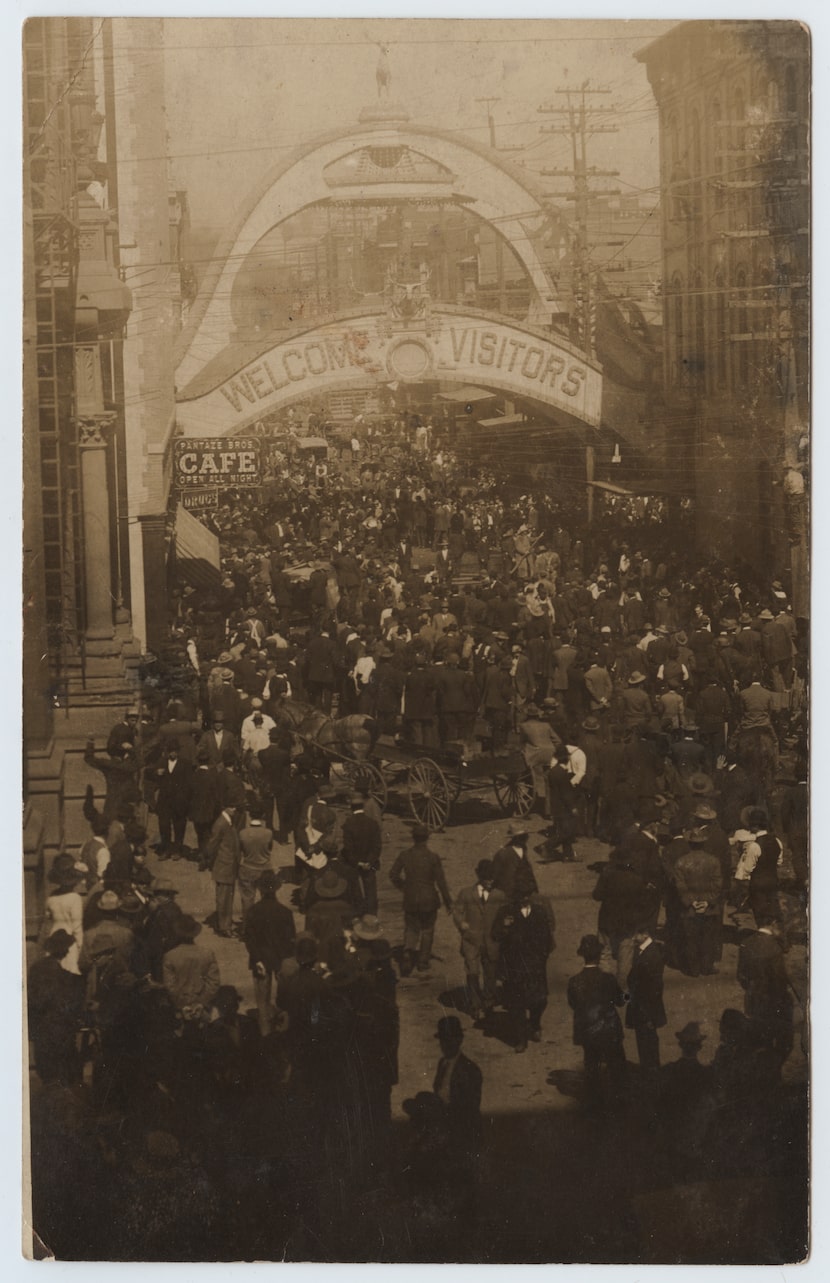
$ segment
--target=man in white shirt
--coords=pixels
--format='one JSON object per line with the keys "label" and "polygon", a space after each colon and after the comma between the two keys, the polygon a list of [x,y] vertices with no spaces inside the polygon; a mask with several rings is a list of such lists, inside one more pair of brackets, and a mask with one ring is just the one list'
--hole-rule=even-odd
{"label": "man in white shirt", "polygon": [[243,752],[246,756],[253,755],[269,746],[270,741],[269,732],[276,724],[270,716],[262,712],[262,699],[255,698],[251,701],[252,713],[243,720],[241,728],[241,744]]}

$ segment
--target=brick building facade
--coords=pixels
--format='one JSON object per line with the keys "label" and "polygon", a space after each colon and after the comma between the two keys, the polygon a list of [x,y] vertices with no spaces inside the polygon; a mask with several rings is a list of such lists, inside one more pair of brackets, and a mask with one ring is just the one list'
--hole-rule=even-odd
{"label": "brick building facade", "polygon": [[683,22],[635,56],[645,64],[659,109],[663,219],[664,380],[667,424],[676,468],[695,474],[698,547],[733,563],[737,558],[789,580],[798,611],[806,613],[806,496],[809,401],[809,33],[797,22]]}

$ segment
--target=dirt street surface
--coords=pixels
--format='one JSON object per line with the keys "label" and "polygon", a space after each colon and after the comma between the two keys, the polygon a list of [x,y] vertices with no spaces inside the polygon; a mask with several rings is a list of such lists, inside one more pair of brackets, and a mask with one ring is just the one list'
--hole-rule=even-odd
{"label": "dirt street surface", "polygon": [[[551,897],[556,917],[555,947],[548,964],[549,1000],[542,1022],[542,1040],[516,1055],[503,1011],[494,1012],[482,1028],[464,1006],[464,970],[457,929],[443,907],[439,912],[430,972],[400,980],[400,1080],[392,1095],[397,1144],[408,1125],[401,1103],[419,1091],[431,1089],[439,1052],[434,1035],[437,1019],[452,1012],[460,1016],[465,1031],[464,1052],[480,1066],[483,1076],[484,1143],[476,1197],[477,1218],[420,1224],[416,1208],[402,1214],[394,1200],[373,1199],[365,1218],[339,1234],[336,1259],[588,1261],[665,1260],[664,1231],[679,1218],[691,1216],[701,1261],[717,1255],[727,1190],[745,1206],[738,1229],[731,1225],[734,1248],[750,1263],[777,1251],[786,1207],[768,1208],[769,1188],[762,1180],[753,1196],[744,1173],[730,1184],[728,1171],[710,1173],[713,1181],[686,1185],[675,1178],[656,1191],[653,1143],[657,1121],[642,1104],[613,1117],[586,1116],[575,1089],[582,1063],[581,1049],[573,1046],[571,1018],[565,995],[568,977],[581,969],[576,949],[582,934],[596,929],[595,874],[588,866],[606,859],[609,848],[596,840],[576,840],[577,863],[547,862],[541,847],[545,820],[533,814],[529,850],[542,894]],[[695,980],[667,967],[665,977],[666,1026],[660,1033],[662,1063],[678,1058],[675,1033],[690,1021],[699,1021],[706,1038],[700,1060],[708,1064],[718,1044],[718,1018],[725,1007],[743,1008],[743,993],[735,978],[739,931],[752,928],[749,916],[734,924],[727,917],[723,955],[717,975]],[[451,893],[475,882],[475,863],[503,845],[509,824],[481,794],[459,802],[452,824],[429,840],[442,859]],[[404,937],[401,896],[389,882],[388,870],[396,854],[411,842],[411,825],[402,799],[394,797],[384,819],[379,918],[396,955]],[[204,921],[213,911],[213,881],[188,860],[160,862],[152,855],[149,862],[180,885],[182,908]],[[217,938],[207,927],[200,938],[215,949],[224,983],[234,983],[244,996],[243,1010],[253,1008],[253,989],[242,942]],[[794,1048],[783,1074],[799,1102],[806,1069],[798,1024]],[[806,967],[803,944],[795,943],[786,961],[796,992],[803,995]],[[275,864],[291,877],[293,847],[278,847]],[[299,1241],[290,1248],[294,1260],[321,1248]],[[778,1123],[782,1154],[791,1149],[787,1120]],[[632,1031],[626,1031],[626,1057],[636,1067],[637,1054]],[[289,905],[293,886],[287,881],[279,891],[280,900]],[[763,1223],[778,1225],[773,1242],[766,1240]],[[547,1081],[556,1070],[558,1086]],[[765,1138],[774,1149],[777,1135]]]}

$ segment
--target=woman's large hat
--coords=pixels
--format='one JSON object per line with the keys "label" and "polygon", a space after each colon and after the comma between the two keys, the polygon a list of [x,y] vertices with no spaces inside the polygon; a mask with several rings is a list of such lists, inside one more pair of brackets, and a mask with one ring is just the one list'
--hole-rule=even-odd
{"label": "woman's large hat", "polygon": [[342,897],[348,889],[348,885],[345,879],[332,869],[326,869],[314,882],[314,890],[319,897],[326,899],[337,899]]}
{"label": "woman's large hat", "polygon": [[370,941],[379,940],[382,936],[382,929],[377,916],[367,914],[360,918],[356,919],[352,927],[353,934],[362,940]]}

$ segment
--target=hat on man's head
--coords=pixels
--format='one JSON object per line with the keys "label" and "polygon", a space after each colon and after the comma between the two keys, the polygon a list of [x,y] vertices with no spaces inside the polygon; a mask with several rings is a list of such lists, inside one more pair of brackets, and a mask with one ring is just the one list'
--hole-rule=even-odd
{"label": "hat on man's head", "polygon": [[703,802],[697,802],[692,813],[696,819],[708,822],[717,818],[717,813],[714,808]]}
{"label": "hat on man's head", "polygon": [[113,890],[107,890],[102,893],[98,902],[99,909],[104,912],[113,912],[120,908],[121,904],[120,898]]}
{"label": "hat on man's head", "polygon": [[96,936],[88,946],[88,951],[93,960],[116,952],[117,948],[117,944],[114,936],[108,933],[103,933]]}
{"label": "hat on man's head", "polygon": [[576,952],[587,961],[597,961],[601,957],[603,946],[597,935],[593,934],[587,934],[582,937]]}
{"label": "hat on man's head", "polygon": [[769,822],[768,812],[763,808],[755,806],[747,806],[742,809],[740,813],[741,824],[746,828],[753,831],[759,828],[766,827]]}
{"label": "hat on man's head", "polygon": [[420,1091],[414,1097],[405,1099],[402,1103],[402,1109],[415,1124],[419,1123],[428,1126],[443,1127],[445,1120],[445,1106],[442,1100],[432,1091]]}
{"label": "hat on man's head", "polygon": [[527,838],[529,835],[529,829],[518,822],[509,824],[506,833],[507,838]]}
{"label": "hat on man's head", "polygon": [[225,718],[224,713],[221,709],[216,709],[212,711],[211,717],[214,722],[219,721],[224,722]]}
{"label": "hat on man's head", "polygon": [[202,929],[202,924],[190,915],[182,914],[174,921],[174,931],[179,940],[183,942],[193,942]]}
{"label": "hat on man's head", "polygon": [[155,894],[166,894],[175,895],[179,894],[179,889],[170,878],[164,877],[156,877],[151,884],[151,891]]}
{"label": "hat on man's head", "polygon": [[758,620],[769,621],[773,621],[774,617],[770,609],[768,608],[763,609],[758,616]]}
{"label": "hat on man's head", "polygon": [[254,697],[251,701],[251,705],[252,709],[257,710],[263,708],[263,703],[262,699],[258,697]]}
{"label": "hat on man's head", "polygon": [[57,929],[45,941],[43,947],[45,951],[49,956],[57,958],[64,958],[74,942],[74,936],[63,929]]}
{"label": "hat on man's head", "polygon": [[688,832],[687,836],[690,843],[694,845],[701,845],[705,844],[708,835],[704,827],[692,827]]}
{"label": "hat on man's head", "polygon": [[686,1024],[683,1029],[677,1031],[675,1035],[677,1040],[681,1046],[701,1046],[706,1039],[706,1035],[702,1033],[699,1022],[691,1021]]}
{"label": "hat on man's head", "polygon": [[492,860],[486,858],[479,861],[476,866],[476,874],[479,881],[491,880],[494,875],[494,864]]}
{"label": "hat on man's head", "polygon": [[427,841],[430,835],[430,831],[428,827],[420,822],[413,825],[412,831],[412,835],[415,842],[423,842]]}
{"label": "hat on man's head", "polygon": [[585,718],[581,724],[583,729],[589,731],[596,731],[600,730],[600,723],[598,719],[590,715],[589,717]]}
{"label": "hat on man's head", "polygon": [[371,941],[381,939],[383,932],[379,920],[375,915],[366,914],[361,917],[356,919],[352,926],[352,931],[355,936],[362,940]]}
{"label": "hat on man's head", "polygon": [[713,781],[711,777],[701,772],[693,773],[689,780],[689,788],[691,793],[696,796],[708,796],[715,792]]}
{"label": "hat on man's head", "polygon": [[628,685],[640,685],[646,681],[646,676],[638,670],[634,670],[628,678]]}
{"label": "hat on man's head", "polygon": [[444,1038],[450,1040],[463,1038],[463,1028],[458,1017],[453,1015],[440,1018],[437,1023],[435,1037],[439,1039]]}
{"label": "hat on man's head", "polygon": [[281,884],[280,876],[273,869],[265,869],[258,877],[256,885],[260,892],[265,893],[275,892]]}

